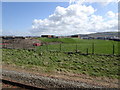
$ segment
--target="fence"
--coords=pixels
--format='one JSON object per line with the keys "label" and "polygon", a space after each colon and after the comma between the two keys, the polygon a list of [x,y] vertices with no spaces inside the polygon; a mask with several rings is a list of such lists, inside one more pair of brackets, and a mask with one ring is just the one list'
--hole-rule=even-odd
{"label": "fence", "polygon": [[53,51],[58,52],[75,52],[83,54],[102,54],[115,55],[119,55],[118,50],[118,46],[113,44],[109,45],[100,45],[93,43],[91,44],[84,44],[86,45],[78,44],[62,44],[50,45],[46,45],[38,47],[36,47],[36,50],[41,51],[50,51],[53,52],[51,51],[55,52]]}
{"label": "fence", "polygon": [[3,48],[16,49],[33,49],[37,51],[43,51],[58,52],[71,52],[75,53],[88,54],[86,55],[93,54],[102,54],[106,55],[104,54],[111,55],[119,55],[118,50],[118,45],[113,44],[109,45],[101,45],[93,43],[89,44],[74,44],[71,43],[67,44],[58,44],[46,45],[48,44],[41,46],[37,47],[21,44],[23,45],[20,45],[16,46],[15,44],[3,45]]}

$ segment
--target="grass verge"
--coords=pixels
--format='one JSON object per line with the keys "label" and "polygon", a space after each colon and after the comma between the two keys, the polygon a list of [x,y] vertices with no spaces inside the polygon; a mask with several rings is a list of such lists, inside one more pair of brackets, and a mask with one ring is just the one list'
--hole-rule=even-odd
{"label": "grass verge", "polygon": [[119,67],[119,60],[120,58],[116,56],[105,56],[87,55],[87,56],[76,54],[66,54],[62,52],[56,52],[52,53],[47,51],[42,52],[38,51],[26,50],[6,49],[3,49],[2,54],[2,61],[5,63],[18,65],[17,66],[26,66],[31,68],[33,66],[43,67],[45,72],[69,72],[79,74],[84,74],[92,76],[100,77],[104,76],[102,77],[116,78],[120,78],[119,75],[119,71],[118,73]]}

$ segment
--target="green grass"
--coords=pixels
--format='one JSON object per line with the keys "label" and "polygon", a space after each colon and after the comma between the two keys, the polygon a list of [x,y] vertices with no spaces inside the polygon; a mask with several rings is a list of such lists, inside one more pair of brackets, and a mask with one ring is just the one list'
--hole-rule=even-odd
{"label": "green grass", "polygon": [[36,66],[44,68],[44,71],[47,72],[68,72],[80,74],[87,74],[87,75],[99,77],[100,76],[114,78],[119,78],[118,72],[119,64],[119,60],[120,58],[115,56],[108,57],[106,56],[102,56],[90,55],[86,56],[77,54],[66,54],[62,52],[57,53],[55,52],[53,53],[44,51],[44,52],[37,51],[25,50],[6,49],[5,49],[3,49],[2,55],[2,59],[4,63],[15,64],[18,66],[29,66],[31,67]]}
{"label": "green grass", "polygon": [[[63,42],[63,43],[76,43],[78,41],[70,38],[36,38],[44,42]],[[78,42],[79,42],[79,41]]]}
{"label": "green grass", "polygon": [[[107,40],[84,40],[76,38],[39,38],[41,41],[46,42],[62,42],[61,47],[61,51],[67,52],[69,51],[73,51],[73,53],[76,49],[76,45],[77,45],[77,49],[82,53],[86,53],[87,48],[88,48],[88,52],[91,53],[92,53],[92,45],[94,42],[94,53],[97,54],[113,54],[113,43],[115,47],[114,53],[117,54],[119,54],[118,49],[119,44],[120,46],[120,42]],[[56,44],[52,45],[42,46],[35,48],[38,50],[42,51],[46,50],[50,50],[59,51],[60,49],[60,44]]]}

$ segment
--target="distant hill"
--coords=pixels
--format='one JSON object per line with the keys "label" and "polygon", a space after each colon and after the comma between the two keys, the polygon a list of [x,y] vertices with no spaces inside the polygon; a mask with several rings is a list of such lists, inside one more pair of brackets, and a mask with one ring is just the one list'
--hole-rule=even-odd
{"label": "distant hill", "polygon": [[78,34],[82,37],[118,37],[118,33],[120,36],[120,32],[101,32],[97,33],[87,34]]}

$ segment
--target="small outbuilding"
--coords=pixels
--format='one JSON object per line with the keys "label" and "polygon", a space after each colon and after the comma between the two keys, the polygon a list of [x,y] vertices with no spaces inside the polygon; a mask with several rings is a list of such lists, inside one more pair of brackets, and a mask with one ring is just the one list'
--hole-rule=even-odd
{"label": "small outbuilding", "polygon": [[57,36],[53,35],[41,35],[41,37],[51,38],[55,38]]}
{"label": "small outbuilding", "polygon": [[80,35],[71,35],[72,38],[80,38]]}

